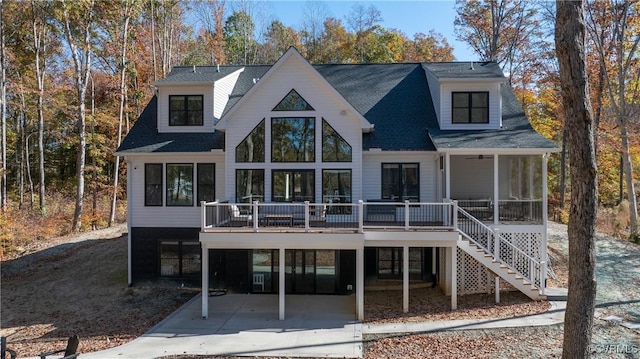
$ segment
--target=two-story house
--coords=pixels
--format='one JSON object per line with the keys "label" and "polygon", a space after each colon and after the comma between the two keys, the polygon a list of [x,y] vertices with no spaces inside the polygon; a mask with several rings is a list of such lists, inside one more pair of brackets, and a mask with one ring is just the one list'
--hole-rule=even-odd
{"label": "two-story house", "polygon": [[535,299],[543,299],[546,274],[547,156],[558,148],[533,129],[496,63],[423,63],[310,65],[293,47],[271,66],[176,67],[166,78],[156,82],[156,93],[116,153],[126,159],[128,171],[129,283],[157,277],[200,278],[203,292],[202,315],[208,317],[208,290],[213,287],[243,293],[278,293],[280,318],[285,315],[285,296],[290,293],[354,295],[359,320],[364,317],[364,287],[379,280],[397,281],[403,285],[403,308],[408,311],[410,282],[431,282],[450,296],[453,309],[459,294],[486,292],[508,285]]}

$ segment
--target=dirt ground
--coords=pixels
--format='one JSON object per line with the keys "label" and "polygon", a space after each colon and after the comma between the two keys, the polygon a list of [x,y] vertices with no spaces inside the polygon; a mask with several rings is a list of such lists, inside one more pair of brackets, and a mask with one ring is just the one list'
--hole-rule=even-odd
{"label": "dirt ground", "polygon": [[[122,225],[115,228],[47,241],[19,258],[1,263],[1,318],[0,335],[7,336],[10,347],[18,352],[20,357],[33,356],[45,351],[63,348],[69,335],[77,334],[81,337],[80,352],[91,352],[120,345],[139,336],[197,293],[197,289],[187,289],[160,283],[127,287],[126,252],[126,226]],[[563,325],[538,327],[464,331],[421,334],[367,335],[364,339],[365,358],[513,358],[546,358],[561,357]],[[399,291],[367,292],[365,309],[368,321],[377,322],[464,319],[478,317],[507,317],[545,311],[549,304],[545,302],[532,302],[519,293],[503,293],[501,305],[494,305],[492,295],[459,296],[459,311],[448,312],[448,298],[423,289],[411,290],[410,313],[403,315],[401,305],[392,306],[387,303],[401,303]],[[598,269],[598,311],[602,317],[616,315],[628,320],[640,322],[640,246],[610,238],[600,236],[597,243]],[[640,333],[606,320],[596,319],[594,328],[592,353],[594,358],[640,358]],[[567,271],[566,267],[567,253],[566,226],[550,224],[549,245],[552,264],[558,278],[549,284],[566,285]]]}
{"label": "dirt ground", "polygon": [[56,239],[32,249],[32,253],[1,263],[1,315],[0,336],[6,336],[10,347],[18,353],[19,357],[34,356],[40,353],[64,348],[68,337],[77,333],[81,339],[79,352],[90,352],[120,345],[139,336],[193,296],[196,292],[177,288],[170,288],[159,286],[139,285],[129,288],[127,284],[127,252],[126,225],[121,225],[115,228]]}

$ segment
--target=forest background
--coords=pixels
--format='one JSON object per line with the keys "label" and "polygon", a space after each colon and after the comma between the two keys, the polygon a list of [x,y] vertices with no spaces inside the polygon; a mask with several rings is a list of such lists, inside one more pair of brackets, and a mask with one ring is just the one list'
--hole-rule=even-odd
{"label": "forest background", "polygon": [[[384,16],[374,3],[356,3],[344,18],[330,17],[325,2],[306,1],[301,25],[294,27],[274,19],[261,1],[93,0],[0,0],[0,113],[1,117],[0,142],[0,260],[22,255],[43,240],[68,233],[105,227],[126,220],[126,166],[113,153],[155,92],[153,82],[166,76],[174,65],[271,64],[293,45],[310,63],[358,63],[454,61],[453,48],[436,28],[412,35],[381,25]],[[591,101],[597,129],[596,140],[599,194],[599,230],[638,241],[636,175],[640,169],[640,1],[634,0],[587,1],[587,60]],[[456,0],[455,38],[469,45],[480,60],[499,62],[535,129],[558,144],[562,152],[549,157],[549,213],[556,221],[568,221],[568,163],[558,68],[554,45],[555,2],[514,0]]]}

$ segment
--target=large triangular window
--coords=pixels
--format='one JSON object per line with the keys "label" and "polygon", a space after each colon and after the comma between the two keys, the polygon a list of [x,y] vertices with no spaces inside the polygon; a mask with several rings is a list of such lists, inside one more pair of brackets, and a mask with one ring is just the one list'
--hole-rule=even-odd
{"label": "large triangular window", "polygon": [[264,118],[236,148],[236,162],[264,162],[265,146],[265,121]]}
{"label": "large triangular window", "polygon": [[324,118],[322,121],[322,162],[351,162],[352,158],[352,147]]}
{"label": "large triangular window", "polygon": [[272,111],[314,111],[314,108],[301,96],[293,88],[273,109]]}

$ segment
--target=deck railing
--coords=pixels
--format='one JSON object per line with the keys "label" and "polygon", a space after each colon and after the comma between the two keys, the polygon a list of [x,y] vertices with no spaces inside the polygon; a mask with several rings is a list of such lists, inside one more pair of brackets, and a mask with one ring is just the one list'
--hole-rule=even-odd
{"label": "deck railing", "polygon": [[499,216],[501,222],[526,222],[534,224],[543,224],[543,217],[542,212],[543,204],[542,200],[536,200],[518,199],[516,200],[502,200],[498,201],[499,206],[498,210]]}
{"label": "deck railing", "polygon": [[307,232],[316,230],[329,231],[351,230],[362,232],[368,229],[395,229],[402,230],[437,229],[455,229],[452,218],[454,206],[453,202],[437,203],[401,202],[368,202],[360,201],[356,203],[267,203],[255,202],[250,204],[244,203],[230,203],[226,201],[201,202],[201,226],[203,231],[218,230],[232,231],[236,230],[247,231],[245,230],[276,229]]}
{"label": "deck railing", "polygon": [[[499,223],[512,223],[543,224],[542,214],[543,204],[542,200],[516,199],[511,200],[498,200],[498,215]],[[490,199],[477,199],[473,200],[458,200],[458,205],[471,215],[476,218],[486,223],[494,222],[495,212],[495,203]]]}

